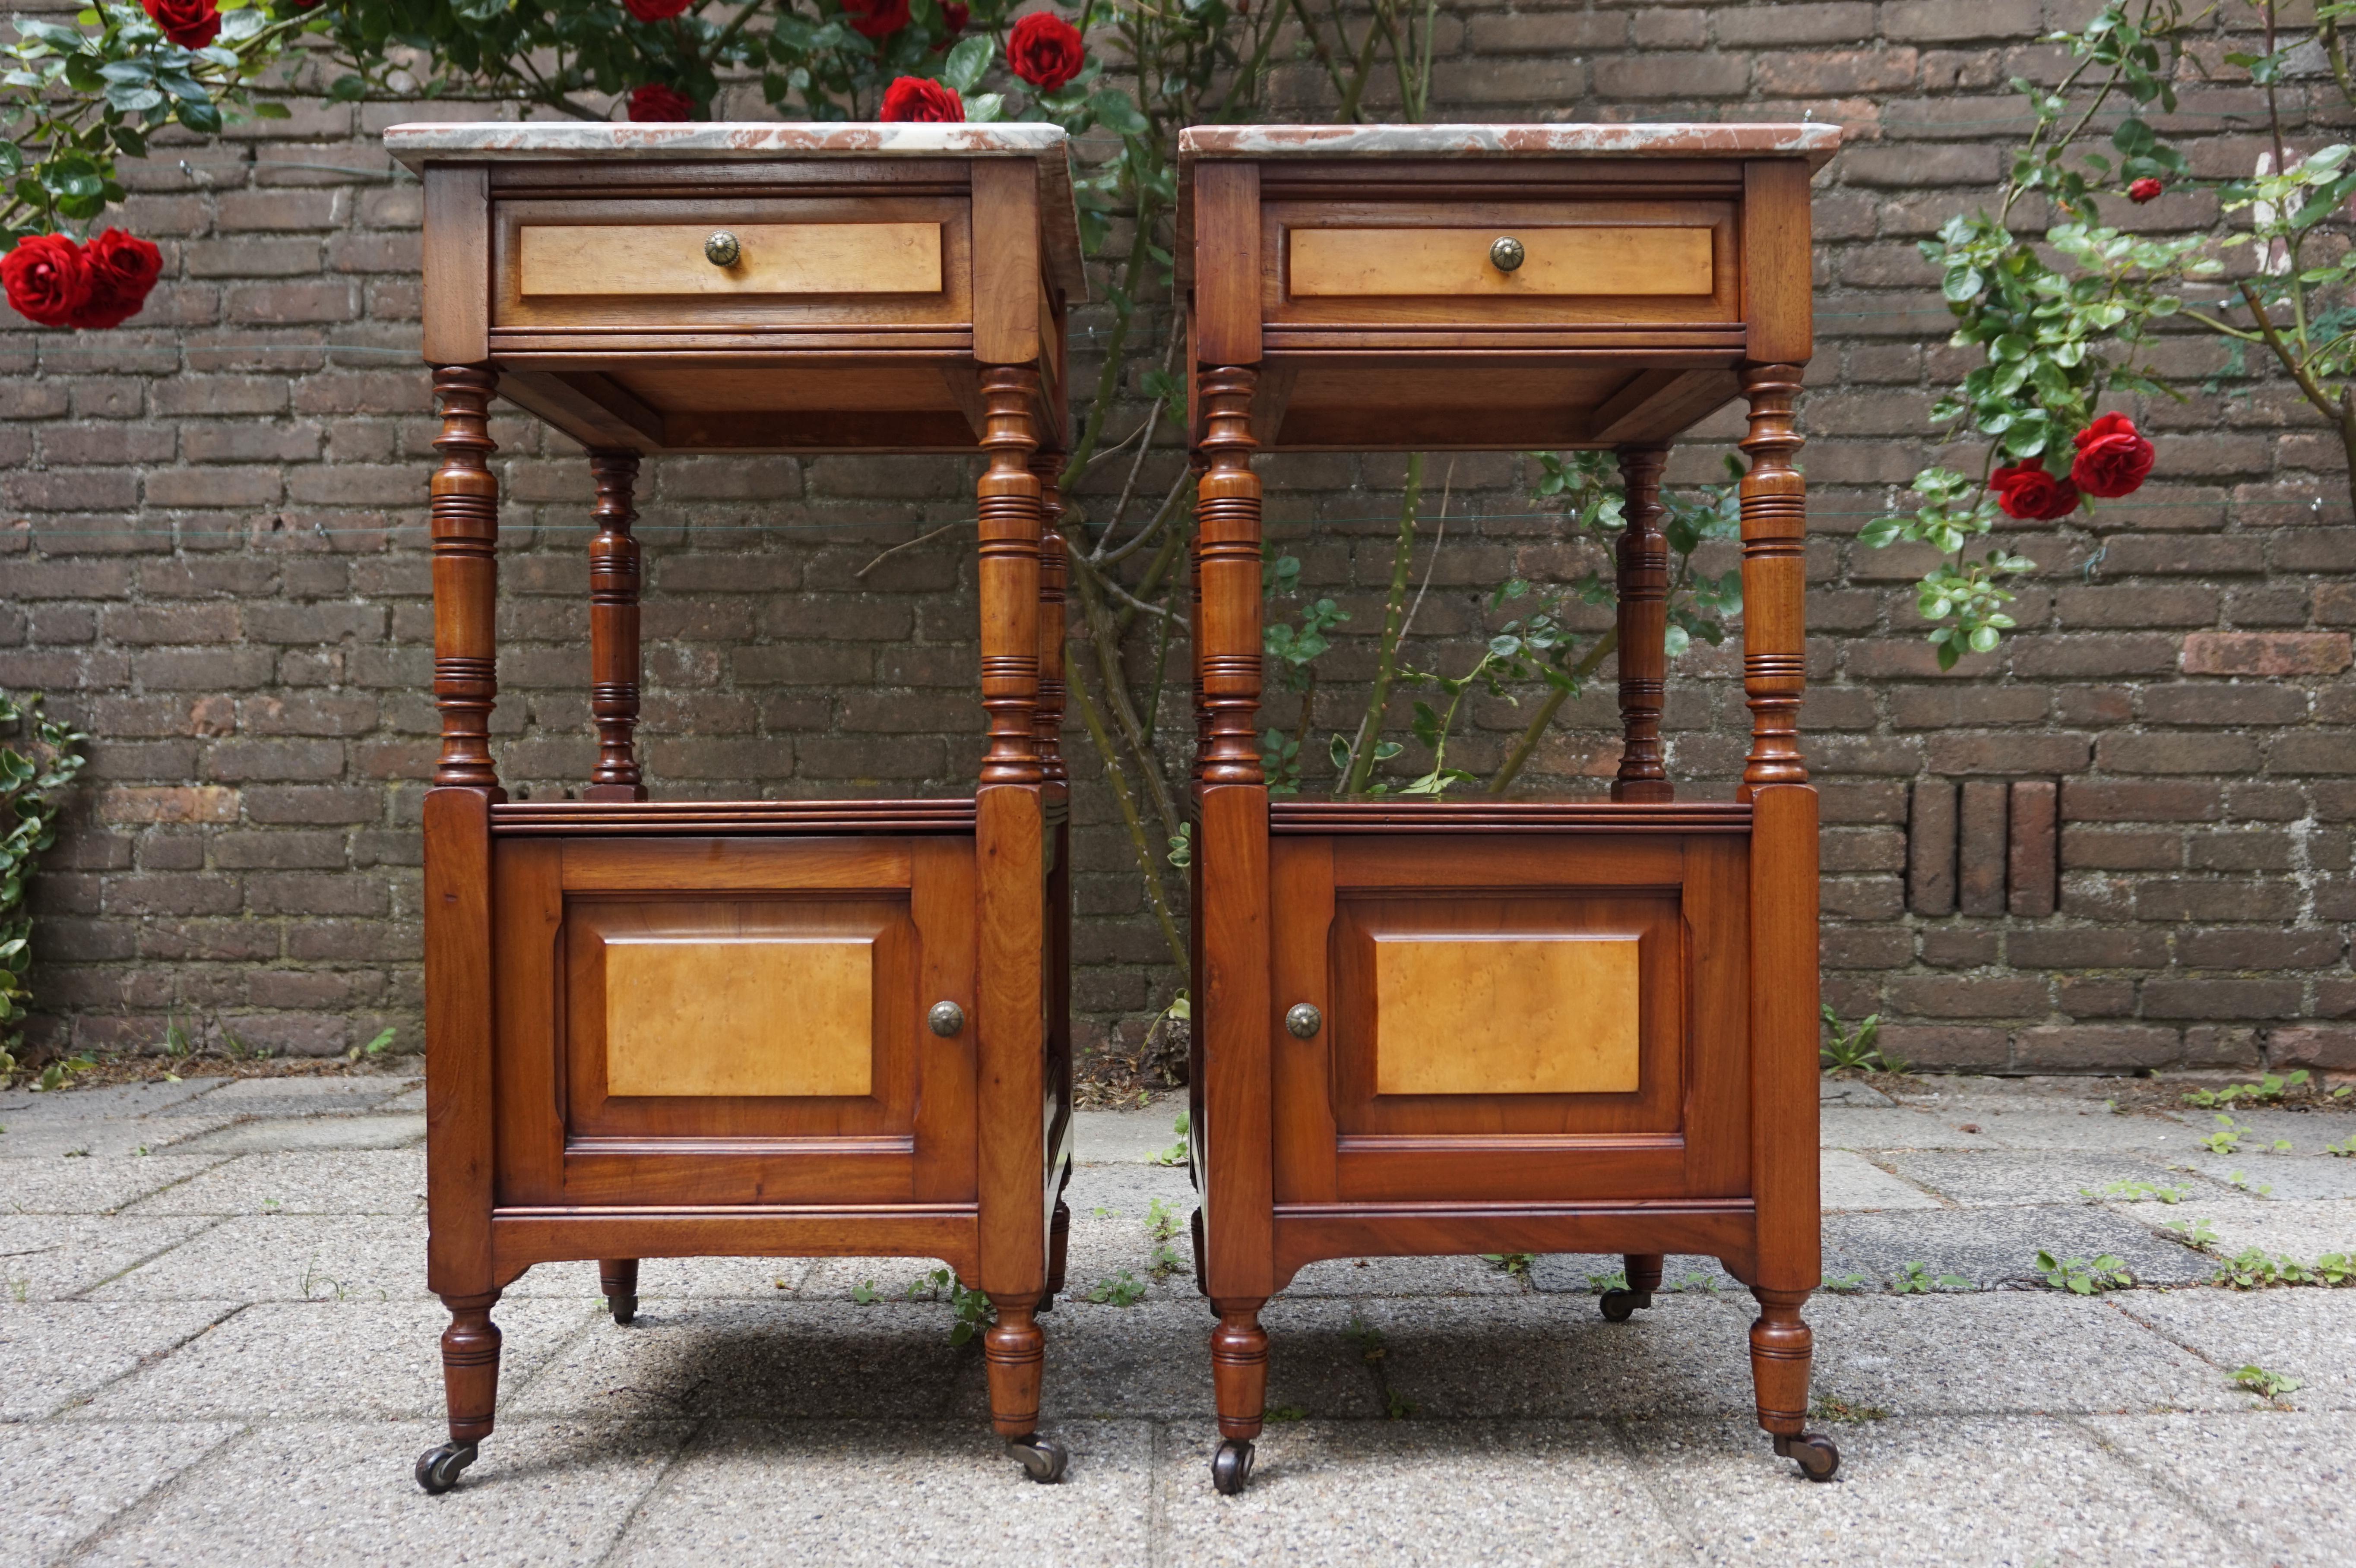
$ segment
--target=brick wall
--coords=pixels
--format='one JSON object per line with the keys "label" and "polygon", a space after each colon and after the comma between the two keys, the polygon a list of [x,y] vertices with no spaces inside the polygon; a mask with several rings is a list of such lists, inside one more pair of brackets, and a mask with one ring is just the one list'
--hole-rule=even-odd
{"label": "brick wall", "polygon": [[[1451,4],[1439,36],[1438,98],[1450,117],[1834,118],[1855,138],[1818,183],[1820,344],[1804,414],[1815,503],[1809,753],[1825,790],[1826,996],[1850,1017],[1879,1009],[1890,1050],[1924,1065],[2052,1070],[2268,1061],[2356,1065],[2356,994],[2345,960],[2356,750],[2349,671],[2355,538],[2336,449],[2280,383],[2228,377],[2213,346],[2188,337],[2166,355],[2193,395],[2137,411],[2161,437],[2156,480],[2097,527],[2027,527],[2012,543],[2043,565],[2009,650],[1940,676],[1912,619],[1910,557],[1859,550],[1851,536],[1925,459],[1928,405],[1963,367],[1915,241],[1988,187],[2021,123],[2007,78],[2051,75],[2057,54],[2035,37],[2091,5],[1841,0],[1835,4],[1529,7]],[[153,1048],[167,1016],[294,1051],[339,1051],[389,1022],[417,1041],[417,810],[429,756],[425,377],[415,362],[418,195],[370,140],[396,114],[316,110],[220,146],[174,148],[135,170],[128,225],[166,243],[168,280],[132,328],[80,336],[0,325],[0,685],[41,689],[98,735],[89,783],[38,891],[45,1029],[90,1047]],[[969,514],[968,462],[752,459],[648,464],[646,758],[664,795],[956,790],[978,759],[969,549],[955,533],[858,573],[881,549]],[[496,425],[506,496],[500,764],[518,792],[540,798],[579,784],[590,766],[584,643],[588,475],[577,453],[520,420]],[[1533,515],[1518,459],[1474,454],[1448,474],[1451,523],[1417,626],[1419,662],[1467,665],[1484,588],[1509,571],[1560,581],[1600,563]],[[1398,459],[1311,456],[1267,461],[1270,529],[1366,631],[1378,623]],[[1173,986],[1078,727],[1078,1006],[1100,1029],[1157,1004]],[[1744,717],[1728,654],[1704,651],[1672,669],[1672,771],[1697,794],[1724,794],[1740,762]],[[2223,84],[2187,83],[2178,121],[2207,172],[2247,171],[2259,146],[2221,41],[2203,52]],[[1569,706],[1529,782],[1593,791],[1615,757],[1609,680]],[[1371,649],[1356,637],[1331,656],[1320,732],[1346,724]],[[1456,760],[1493,763],[1518,714],[1483,703]],[[1732,422],[1697,431],[1671,478],[1716,478]],[[1290,66],[1280,90],[1302,115],[1318,101],[1311,67]],[[2210,221],[2191,196],[2145,210],[2154,225]]]}

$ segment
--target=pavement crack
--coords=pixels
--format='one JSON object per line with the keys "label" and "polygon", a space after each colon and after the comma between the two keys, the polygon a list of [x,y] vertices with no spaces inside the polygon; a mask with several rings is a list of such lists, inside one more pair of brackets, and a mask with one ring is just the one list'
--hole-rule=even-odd
{"label": "pavement crack", "polygon": [[605,1550],[597,1556],[594,1568],[605,1568],[620,1562],[622,1552],[648,1506],[667,1486],[671,1477],[718,1424],[718,1417],[701,1417],[676,1447],[664,1465],[618,1523]]}

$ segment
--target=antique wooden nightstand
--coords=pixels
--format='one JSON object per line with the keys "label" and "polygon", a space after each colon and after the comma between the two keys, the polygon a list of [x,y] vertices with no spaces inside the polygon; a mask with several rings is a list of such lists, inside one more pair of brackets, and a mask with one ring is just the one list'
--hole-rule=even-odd
{"label": "antique wooden nightstand", "polygon": [[[425,181],[424,348],[442,411],[432,511],[439,758],[423,810],[431,1285],[454,1315],[442,1341],[452,1441],[418,1462],[426,1490],[446,1491],[492,1428],[500,1338],[488,1315],[503,1288],[536,1263],[595,1259],[616,1321],[633,1317],[639,1258],[701,1254],[938,1256],[996,1307],[984,1340],[993,1423],[1033,1479],[1057,1479],[1064,1450],[1036,1432],[1044,1340],[1033,1317],[1059,1289],[1070,1120],[1066,775],[1059,755],[1064,564],[1054,483],[1066,434],[1063,320],[1083,288],[1065,134],[1050,125],[496,124],[396,126],[386,145]],[[637,762],[639,563],[631,493],[642,455],[671,453],[980,452],[989,459],[979,485],[980,692],[989,746],[970,800],[648,802]],[[509,803],[492,764],[498,504],[486,420],[502,395],[587,447],[599,526],[583,561],[591,631],[586,663],[601,754],[577,801]]]}
{"label": "antique wooden nightstand", "polygon": [[[1838,143],[1831,125],[1200,127],[1183,133],[1180,268],[1192,293],[1194,440],[1204,464],[1197,550],[1194,1146],[1200,1281],[1221,1319],[1213,1339],[1221,1491],[1241,1490],[1262,1420],[1268,1341],[1258,1311],[1307,1262],[1346,1255],[1601,1251],[1624,1254],[1628,1285],[1601,1298],[1608,1319],[1649,1304],[1666,1252],[1717,1255],[1761,1303],[1751,1341],[1759,1422],[1814,1479],[1834,1474],[1835,1445],[1804,1429],[1811,1341],[1800,1308],[1818,1281],[1816,810],[1795,737],[1804,672],[1804,501],[1792,408],[1811,345],[1809,179]],[[1256,738],[1261,673],[1259,489],[1254,451],[1604,448],[1617,452],[1629,502],[1618,557],[1622,762],[1609,801],[1269,801]],[[1661,763],[1666,552],[1658,485],[1667,443],[1692,422],[1739,396],[1748,403],[1750,471],[1741,483],[1744,681],[1753,720],[1749,763],[1732,801],[1679,801]]]}

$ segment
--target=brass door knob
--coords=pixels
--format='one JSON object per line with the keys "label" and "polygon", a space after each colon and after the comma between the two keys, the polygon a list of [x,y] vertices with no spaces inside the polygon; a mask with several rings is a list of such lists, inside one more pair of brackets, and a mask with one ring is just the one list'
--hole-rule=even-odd
{"label": "brass door knob", "polygon": [[1502,237],[1494,241],[1489,252],[1491,261],[1499,271],[1510,272],[1519,268],[1526,259],[1525,248],[1518,240],[1511,237]]}
{"label": "brass door knob", "polygon": [[1284,1021],[1288,1032],[1298,1039],[1308,1040],[1315,1037],[1323,1028],[1322,1012],[1314,1006],[1304,1002],[1293,1006],[1287,1011]]}
{"label": "brass door knob", "polygon": [[741,258],[742,249],[738,236],[725,229],[712,232],[704,242],[703,252],[708,261],[716,266],[724,268],[735,265]]}
{"label": "brass door knob", "polygon": [[945,1038],[954,1037],[960,1033],[965,1024],[965,1013],[959,1005],[950,1000],[942,1000],[934,1005],[927,1014],[927,1025],[936,1035]]}

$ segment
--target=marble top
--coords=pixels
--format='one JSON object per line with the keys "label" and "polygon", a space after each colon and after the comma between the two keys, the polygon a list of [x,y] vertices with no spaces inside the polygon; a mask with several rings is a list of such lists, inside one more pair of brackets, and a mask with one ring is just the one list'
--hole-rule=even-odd
{"label": "marble top", "polygon": [[1818,168],[1837,151],[1843,134],[1838,124],[1809,122],[1758,124],[1713,123],[1383,125],[1215,125],[1186,128],[1180,136],[1181,165],[1201,158],[1365,157],[1438,158],[1590,155],[1605,156],[1801,156]]}
{"label": "marble top", "polygon": [[826,158],[966,158],[1022,156],[1037,162],[1048,272],[1074,304],[1086,299],[1066,132],[1046,123],[662,123],[503,121],[412,123],[391,126],[382,135],[389,155],[414,172],[434,162],[519,162],[596,159],[696,161]]}

